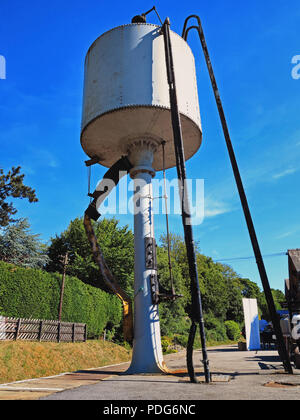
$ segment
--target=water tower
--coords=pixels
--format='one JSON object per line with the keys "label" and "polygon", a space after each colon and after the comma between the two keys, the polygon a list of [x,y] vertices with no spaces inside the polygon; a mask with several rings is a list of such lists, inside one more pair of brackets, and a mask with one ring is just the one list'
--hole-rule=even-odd
{"label": "water tower", "polygon": [[[85,67],[81,141],[82,148],[89,157],[104,166],[109,168],[123,156],[127,156],[131,165],[130,176],[134,181],[135,189],[138,199],[135,203],[134,222],[134,249],[135,253],[134,274],[134,336],[132,361],[128,373],[151,373],[165,371],[162,353],[158,307],[153,301],[151,294],[151,281],[157,274],[155,253],[154,222],[152,212],[152,180],[156,172],[163,170],[163,164],[161,144],[165,142],[165,169],[176,166],[175,156],[164,40],[160,26],[147,23],[142,19],[135,18],[132,23],[116,27],[103,34],[92,44],[87,53],[85,61]],[[196,153],[201,144],[202,136],[195,67],[194,57],[189,46],[184,39],[174,32],[170,30],[174,62],[179,110],[184,141],[185,158],[189,159]]]}

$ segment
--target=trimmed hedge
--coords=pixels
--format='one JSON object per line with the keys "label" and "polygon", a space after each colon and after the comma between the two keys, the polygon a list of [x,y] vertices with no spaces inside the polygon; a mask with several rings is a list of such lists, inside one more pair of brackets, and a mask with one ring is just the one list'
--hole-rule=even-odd
{"label": "trimmed hedge", "polygon": [[[0,261],[0,314],[10,317],[15,317],[54,320],[58,318],[58,308],[60,296],[60,290],[62,278],[61,274],[55,273],[49,273],[38,269],[24,268]],[[88,337],[99,336],[108,324],[118,328],[122,319],[122,308],[121,303],[117,297],[109,294],[99,289],[88,285],[74,277],[66,276],[64,294],[62,313],[62,321],[87,323]]]}

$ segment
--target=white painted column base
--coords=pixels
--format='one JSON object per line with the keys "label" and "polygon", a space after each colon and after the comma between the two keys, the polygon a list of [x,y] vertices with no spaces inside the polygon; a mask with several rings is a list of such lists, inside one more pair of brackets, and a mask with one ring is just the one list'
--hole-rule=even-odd
{"label": "white painted column base", "polygon": [[150,277],[151,274],[158,274],[155,270],[146,268],[145,238],[150,237],[154,238],[154,231],[152,209],[152,177],[156,175],[152,167],[153,155],[156,145],[152,142],[148,140],[142,140],[132,143],[129,149],[129,160],[134,166],[130,173],[131,177],[134,179],[135,189],[134,242],[135,255],[134,306],[134,331],[133,352],[131,364],[125,374],[152,373],[163,372],[163,356],[162,351],[158,305],[153,305],[151,296]]}

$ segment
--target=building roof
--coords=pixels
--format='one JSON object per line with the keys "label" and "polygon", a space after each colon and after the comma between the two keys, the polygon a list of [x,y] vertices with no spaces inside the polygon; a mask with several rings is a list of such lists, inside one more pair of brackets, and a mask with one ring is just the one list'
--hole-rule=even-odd
{"label": "building roof", "polygon": [[296,249],[292,250],[288,250],[288,255],[290,259],[294,266],[294,268],[297,272],[297,274],[300,274],[300,249]]}

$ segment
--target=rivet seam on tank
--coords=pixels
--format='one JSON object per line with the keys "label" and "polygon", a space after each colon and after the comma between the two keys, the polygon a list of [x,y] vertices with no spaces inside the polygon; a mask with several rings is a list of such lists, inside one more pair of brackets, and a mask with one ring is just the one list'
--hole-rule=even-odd
{"label": "rivet seam on tank", "polygon": [[[94,45],[98,40],[100,38],[108,34],[114,30],[121,28],[129,27],[138,25],[151,26],[158,28],[161,28],[161,26],[153,24],[147,23],[136,23],[134,24],[130,23],[128,24],[120,25],[105,32],[96,39],[91,45],[88,50],[86,56],[94,46]],[[172,33],[170,34],[175,35],[185,42],[185,43],[189,49],[193,57],[194,57],[191,47],[189,45],[180,35],[173,31],[170,32]]]}

